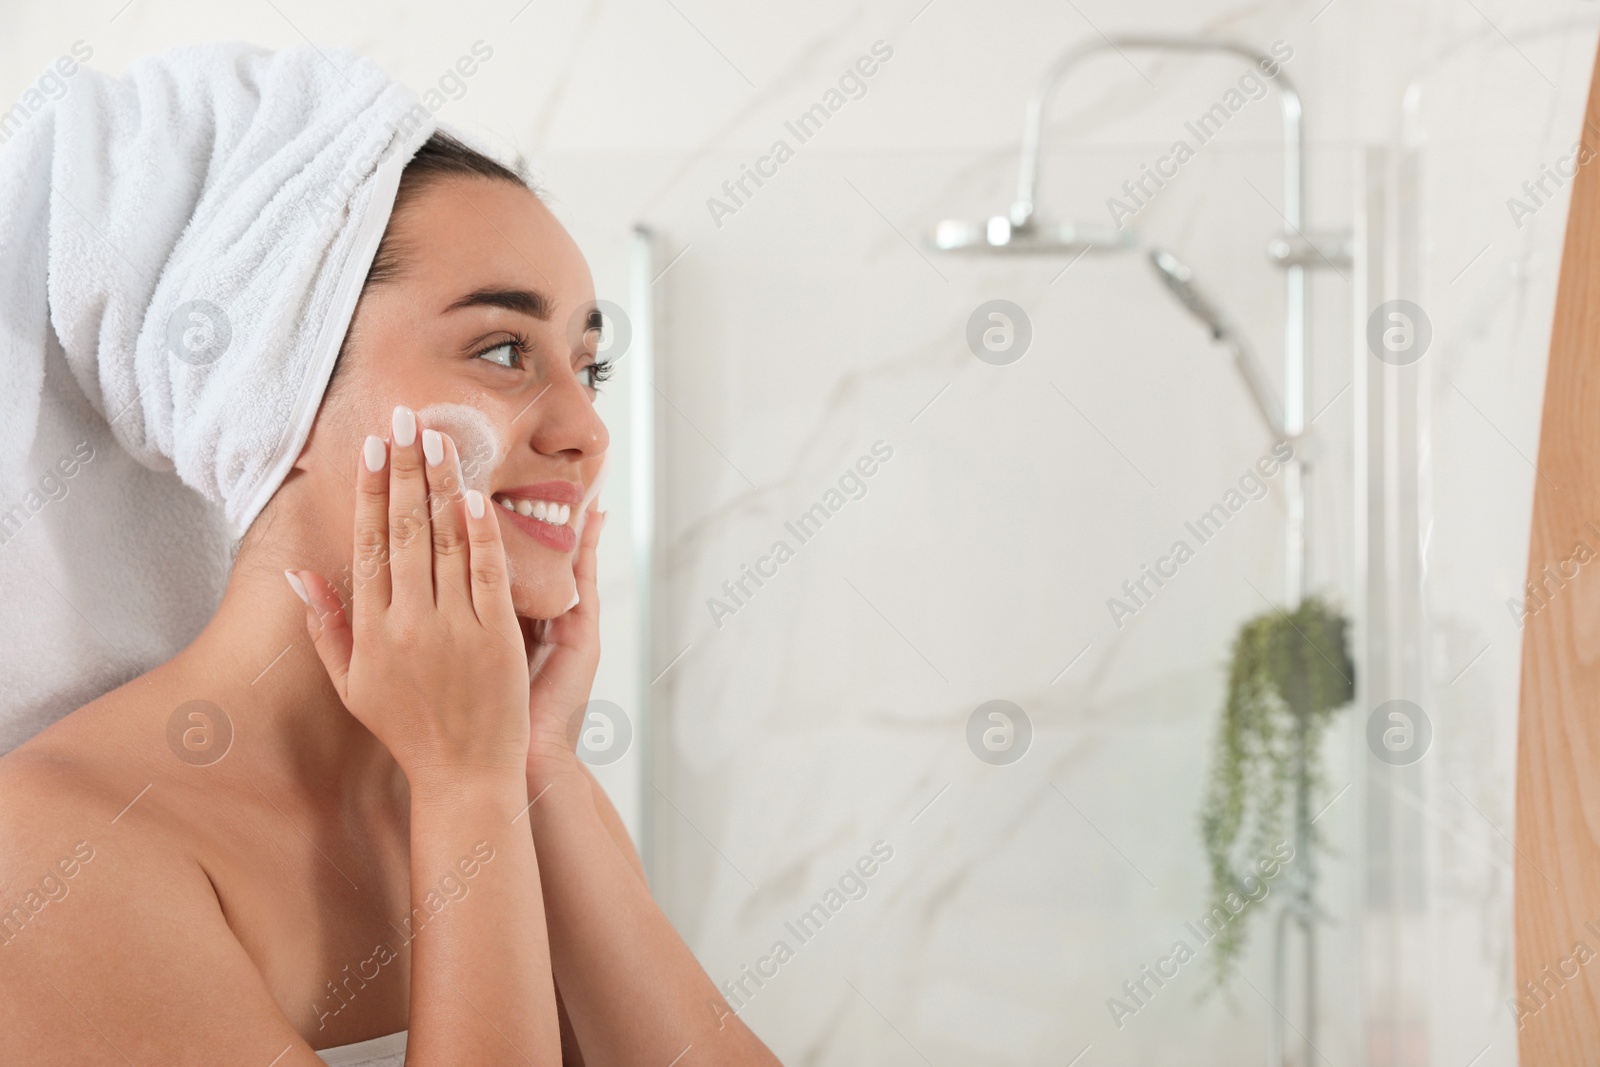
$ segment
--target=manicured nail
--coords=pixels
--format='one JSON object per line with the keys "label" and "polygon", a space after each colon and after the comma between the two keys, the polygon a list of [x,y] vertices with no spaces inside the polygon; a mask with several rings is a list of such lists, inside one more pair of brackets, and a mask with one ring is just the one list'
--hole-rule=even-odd
{"label": "manicured nail", "polygon": [[485,512],[485,502],[482,493],[475,489],[469,489],[465,494],[466,505],[472,518],[481,519]]}
{"label": "manicured nail", "polygon": [[444,458],[444,447],[442,435],[437,431],[430,429],[424,429],[422,436],[422,440],[424,455],[429,466],[438,466]]}
{"label": "manicured nail", "polygon": [[565,610],[570,611],[573,607],[577,606],[580,601],[579,593],[575,591],[574,595],[571,601],[567,606]]}
{"label": "manicured nail", "polygon": [[363,455],[365,464],[369,472],[376,473],[383,469],[386,459],[387,448],[383,439],[374,435],[368,435],[365,440],[363,446]]}
{"label": "manicured nail", "polygon": [[415,442],[417,425],[415,412],[403,405],[397,405],[394,409],[392,416],[392,438],[395,444],[402,447],[409,447]]}
{"label": "manicured nail", "polygon": [[290,586],[297,596],[306,604],[310,603],[308,591],[303,582],[293,570],[285,570],[284,574]]}

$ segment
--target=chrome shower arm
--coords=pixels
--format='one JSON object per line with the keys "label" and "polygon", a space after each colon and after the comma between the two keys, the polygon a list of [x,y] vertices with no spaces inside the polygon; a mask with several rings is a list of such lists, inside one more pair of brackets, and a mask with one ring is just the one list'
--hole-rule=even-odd
{"label": "chrome shower arm", "polygon": [[1274,436],[1280,440],[1290,440],[1292,436],[1285,427],[1283,412],[1259,363],[1237,334],[1230,334],[1226,339],[1233,353],[1236,366],[1245,382],[1259,413]]}
{"label": "chrome shower arm", "polygon": [[[1230,53],[1257,63],[1277,63],[1276,58],[1243,43],[1179,36],[1125,34],[1072,47],[1051,64],[1038,90],[1026,106],[1017,195],[1009,215],[1012,226],[1027,227],[1035,212],[1044,112],[1065,74],[1088,57],[1103,51],[1124,49]],[[1302,158],[1303,154],[1302,114],[1299,93],[1281,69],[1271,80],[1279,87],[1285,131],[1285,200],[1283,212],[1290,229],[1298,232],[1302,226],[1303,184]]]}
{"label": "chrome shower arm", "polygon": [[[1291,237],[1305,241],[1302,107],[1298,93],[1274,57],[1242,43],[1194,37],[1118,34],[1071,48],[1050,65],[1037,93],[1027,104],[1016,201],[1012,205],[1009,222],[1017,231],[1030,231],[1035,213],[1044,112],[1065,74],[1085,59],[1102,51],[1143,50],[1228,53],[1257,64],[1277,62],[1280,68],[1271,79],[1279,89],[1284,125],[1284,201],[1281,211]],[[1259,367],[1233,335],[1235,358],[1264,417],[1277,424],[1284,438],[1297,439],[1306,429],[1309,328],[1305,261],[1284,259],[1286,299],[1283,403],[1274,405]],[[1314,903],[1316,880],[1307,773],[1303,748],[1296,771],[1295,842],[1302,861],[1297,872],[1298,887],[1285,909],[1293,909],[1305,943],[1303,990],[1305,1001],[1303,1028],[1299,1031],[1310,1063],[1317,1025]],[[1286,597],[1291,608],[1298,606],[1306,588],[1309,558],[1306,514],[1308,501],[1306,460],[1297,452],[1286,465]],[[1287,926],[1280,916],[1274,947],[1273,1017],[1269,1017],[1269,1060],[1271,1067],[1284,1067],[1287,1018],[1278,1007],[1288,996],[1287,976],[1283,964]]]}

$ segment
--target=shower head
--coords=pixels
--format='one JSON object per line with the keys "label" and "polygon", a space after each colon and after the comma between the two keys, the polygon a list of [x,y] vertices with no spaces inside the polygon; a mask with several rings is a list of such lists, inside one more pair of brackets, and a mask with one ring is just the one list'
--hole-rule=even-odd
{"label": "shower head", "polygon": [[1150,250],[1149,259],[1164,283],[1186,309],[1208,327],[1214,340],[1220,341],[1232,337],[1233,331],[1223,314],[1197,285],[1191,269],[1165,249],[1155,247]]}
{"label": "shower head", "polygon": [[1138,245],[1132,227],[1082,226],[1071,224],[1041,224],[1030,221],[1016,226],[1007,216],[995,216],[981,222],[954,219],[944,220],[936,225],[930,245],[936,251],[978,254],[1080,255],[1088,252],[1129,251]]}
{"label": "shower head", "polygon": [[1283,413],[1259,364],[1222,311],[1198,285],[1190,268],[1165,249],[1155,247],[1150,250],[1149,260],[1169,290],[1184,307],[1208,328],[1214,340],[1227,344],[1234,356],[1235,364],[1245,382],[1259,413],[1271,432],[1281,439],[1287,438]]}

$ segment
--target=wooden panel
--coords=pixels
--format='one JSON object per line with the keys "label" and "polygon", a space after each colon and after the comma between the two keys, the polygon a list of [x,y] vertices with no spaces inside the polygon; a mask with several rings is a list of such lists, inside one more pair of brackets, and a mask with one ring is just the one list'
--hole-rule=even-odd
{"label": "wooden panel", "polygon": [[[1520,1062],[1526,1066],[1595,1064],[1600,1053],[1600,555],[1600,428],[1600,165],[1581,166],[1572,188],[1545,389],[1527,574],[1533,586],[1523,633],[1516,809],[1515,926]],[[1582,159],[1592,160],[1600,146],[1600,68],[1596,68],[1586,107]]]}

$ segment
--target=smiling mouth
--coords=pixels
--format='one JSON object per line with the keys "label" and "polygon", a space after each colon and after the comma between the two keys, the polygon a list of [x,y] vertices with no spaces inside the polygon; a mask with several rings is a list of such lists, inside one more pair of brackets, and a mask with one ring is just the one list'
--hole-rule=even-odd
{"label": "smiling mouth", "polygon": [[547,500],[513,496],[501,493],[497,493],[492,496],[493,501],[503,509],[556,527],[563,527],[567,525],[571,516],[572,505]]}

